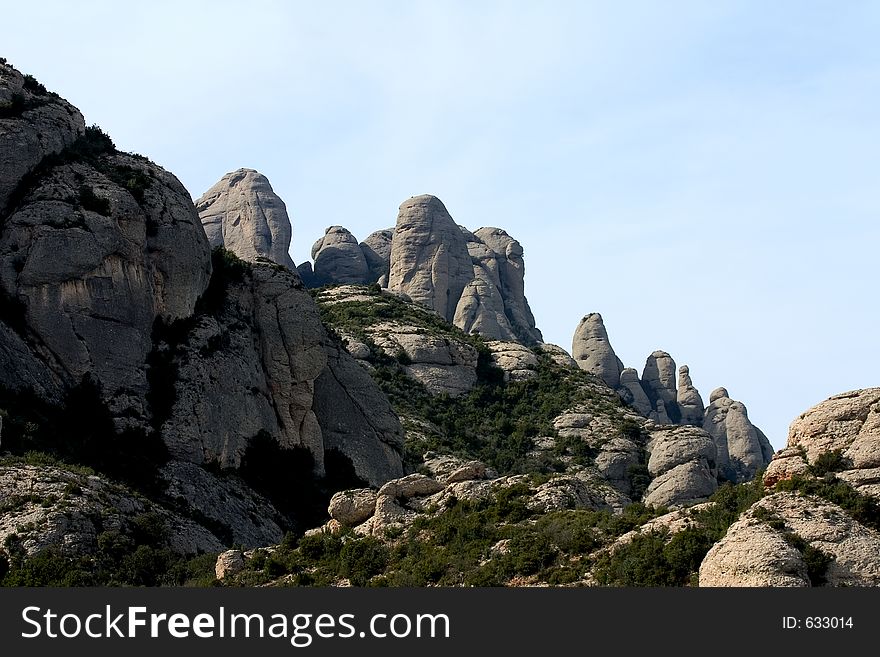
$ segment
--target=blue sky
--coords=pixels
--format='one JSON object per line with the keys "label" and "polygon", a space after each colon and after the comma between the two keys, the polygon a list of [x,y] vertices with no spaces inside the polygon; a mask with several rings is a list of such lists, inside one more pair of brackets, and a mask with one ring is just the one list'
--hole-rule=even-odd
{"label": "blue sky", "polygon": [[720,384],[745,403],[752,418],[780,448],[792,418],[833,393],[880,384],[876,255],[880,226],[880,3],[872,2],[247,2],[154,2],[145,3],[81,2],[3,3],[3,56],[79,106],[89,122],[101,125],[121,148],[145,154],[177,175],[196,198],[227,171],[246,165],[264,172],[287,204],[294,224],[293,259],[300,264],[328,225],[345,224],[358,238],[394,224],[399,203],[413,194],[432,193],[440,197],[458,222],[471,228],[500,225],[522,242],[526,252],[526,291],[545,338],[569,348],[574,327],[586,312],[602,312],[613,345],[625,364],[641,369],[649,352],[662,347],[690,371],[704,398]]}

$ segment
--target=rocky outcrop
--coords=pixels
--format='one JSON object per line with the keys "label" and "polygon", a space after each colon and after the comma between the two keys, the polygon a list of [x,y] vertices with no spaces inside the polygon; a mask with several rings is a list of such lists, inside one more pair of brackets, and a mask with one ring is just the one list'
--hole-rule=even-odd
{"label": "rocky outcrop", "polygon": [[375,513],[377,494],[375,490],[367,489],[354,489],[336,492],[331,499],[328,511],[330,517],[347,526],[355,526],[365,521]]}
{"label": "rocky outcrop", "polygon": [[[524,286],[525,265],[523,256],[524,252],[521,244],[501,228],[483,227],[474,232],[474,236],[489,248],[495,256],[500,287],[500,294],[504,304],[504,310],[515,338],[529,346],[543,342],[542,334],[536,327],[535,319],[525,295]],[[490,337],[502,337],[492,334],[486,334]]]}
{"label": "rocky outcrop", "polygon": [[348,230],[341,226],[332,226],[326,229],[325,235],[314,244],[311,251],[313,262],[314,285],[319,286],[334,284],[365,284],[369,282],[369,267],[360,246],[355,238]]}
{"label": "rocky outcrop", "polygon": [[368,277],[366,282],[371,283],[377,282],[383,287],[387,287],[389,274],[393,235],[394,229],[383,229],[370,234],[364,241],[359,244],[368,267]]}
{"label": "rocky outcrop", "polygon": [[648,462],[648,472],[653,477],[645,496],[645,503],[654,506],[681,506],[694,504],[706,500],[717,488],[716,469],[716,449],[712,438],[701,428],[683,426],[659,428],[651,432],[646,448],[650,455]]}
{"label": "rocky outcrop", "polygon": [[166,485],[166,495],[172,499],[182,499],[199,517],[209,519],[211,527],[221,527],[225,529],[225,535],[221,537],[224,544],[231,544],[251,548],[278,543],[283,538],[285,521],[271,503],[238,478],[228,473],[224,476],[219,476],[193,463],[173,460],[161,468],[161,475]]}
{"label": "rocky outcrop", "polygon": [[117,532],[125,537],[135,531],[139,519],[149,516],[151,524],[163,527],[163,544],[174,552],[187,555],[221,550],[223,545],[216,536],[194,521],[171,512],[99,476],[80,474],[55,466],[3,465],[0,469],[0,497],[3,501],[3,511],[0,515],[0,543],[32,555],[48,548],[59,548],[67,557],[78,557],[92,554],[97,550],[99,537],[104,532]]}
{"label": "rocky outcrop", "polygon": [[485,343],[490,352],[493,364],[504,372],[505,381],[519,381],[531,378],[535,376],[538,363],[538,357],[532,350],[517,342],[491,341]]}
{"label": "rocky outcrop", "polygon": [[226,174],[196,201],[199,217],[212,247],[222,246],[234,252],[242,259],[253,262],[264,257],[293,271],[295,267],[288,252],[292,236],[291,224],[284,202],[274,192],[267,178],[255,170],[242,168]]}
{"label": "rocky outcrop", "polygon": [[689,372],[688,366],[684,365],[679,368],[678,381],[678,387],[676,400],[680,413],[680,423],[685,425],[702,426],[704,417],[704,407],[702,399],[698,391],[693,385]]}
{"label": "rocky outcrop", "polygon": [[533,347],[539,352],[549,357],[557,365],[568,368],[573,369],[578,367],[577,363],[565,349],[557,345],[548,343],[543,343]]}
{"label": "rocky outcrop", "polygon": [[703,427],[712,437],[717,449],[717,463],[720,476],[733,482],[750,481],[759,470],[764,468],[770,461],[774,451],[766,436],[750,422],[745,405],[740,402],[732,400],[725,389],[719,387],[710,396],[710,403],[705,412]]}
{"label": "rocky outcrop", "polygon": [[324,450],[334,450],[343,455],[352,463],[356,475],[370,485],[376,486],[403,474],[402,460],[404,437],[400,421],[388,401],[368,373],[340,346],[333,344],[326,346],[327,366],[314,383],[314,402],[313,409],[322,432]]}
{"label": "rocky outcrop", "polygon": [[400,205],[392,246],[389,279],[389,289],[403,294],[412,300],[434,310],[447,321],[452,322],[456,308],[465,287],[473,278],[473,268],[464,236],[440,200],[430,195],[423,195],[409,198]]}
{"label": "rocky outcrop", "polygon": [[880,467],[880,388],[869,388],[836,395],[806,411],[793,421],[789,429],[788,448],[802,448],[808,462],[813,463],[823,453],[838,451],[853,468],[860,469]]}
{"label": "rocky outcrop", "polygon": [[637,371],[633,368],[625,368],[621,371],[618,391],[624,401],[632,407],[641,415],[645,417],[650,417],[653,411],[653,407],[644,390],[639,379]]}
{"label": "rocky outcrop", "polygon": [[7,206],[17,191],[22,191],[20,185],[27,175],[34,171],[47,155],[60,153],[84,133],[85,123],[82,115],[77,109],[53,93],[48,92],[37,83],[26,83],[25,76],[11,66],[0,63],[0,219],[16,208]]}
{"label": "rocky outcrop", "polygon": [[[264,431],[283,448],[307,447],[314,455],[318,472],[323,472],[324,445],[321,428],[315,413],[315,382],[326,366],[325,335],[316,306],[291,271],[264,265],[254,265],[242,272],[240,280],[228,282],[223,308],[197,318],[187,338],[176,347],[175,361],[177,365],[176,400],[161,432],[174,458],[195,463],[214,462],[223,467],[238,467],[251,438]],[[173,347],[160,343],[158,353]]]}
{"label": "rocky outcrop", "polygon": [[[791,493],[776,493],[759,501],[728,529],[726,536],[711,548],[700,566],[699,577],[700,586],[791,586],[800,587],[814,585],[843,586],[880,586],[880,562],[876,559],[880,549],[880,533],[858,523],[838,506],[815,498],[804,497]],[[809,572],[803,550],[808,546],[829,556],[831,560],[823,573]]]}
{"label": "rocky outcrop", "polygon": [[862,494],[880,498],[880,387],[838,394],[808,410],[792,422],[789,432],[787,447],[774,455],[764,475],[765,485],[770,486],[781,480],[809,475],[811,466],[817,466],[820,459],[839,455],[834,468],[836,476]]}
{"label": "rocky outcrop", "polygon": [[441,334],[430,334],[418,326],[396,322],[383,322],[370,328],[369,333],[373,340],[385,353],[394,356],[402,364],[406,374],[422,384],[433,394],[446,393],[452,396],[456,396],[466,393],[476,384],[478,352],[472,345]]}
{"label": "rocky outcrop", "polygon": [[622,363],[611,346],[601,315],[597,313],[590,313],[581,320],[575,332],[572,347],[572,356],[581,368],[603,380],[609,387],[616,388],[620,382],[621,373],[624,368]]}
{"label": "rocky outcrop", "polygon": [[[30,351],[51,373],[47,381],[57,380],[65,386],[76,385],[87,373],[100,384],[114,414],[126,423],[144,424],[150,414],[144,399],[148,390],[146,359],[152,348],[152,331],[156,319],[168,323],[191,315],[208,282],[211,270],[209,247],[188,193],[175,177],[145,159],[116,152],[107,137],[92,129],[78,144],[78,150],[95,149],[100,155],[70,155],[45,165],[30,181],[17,204],[6,214],[0,239],[0,290],[4,299],[19,307],[19,333],[25,336]],[[31,370],[26,357],[18,369]],[[0,353],[22,348],[7,344]],[[18,122],[28,122],[27,114]]]}
{"label": "rocky outcrop", "polygon": [[659,414],[661,410],[657,401],[663,401],[663,409],[672,423],[678,423],[680,416],[677,404],[676,375],[676,363],[666,351],[656,350],[646,360],[641,380],[641,384],[655,411]]}

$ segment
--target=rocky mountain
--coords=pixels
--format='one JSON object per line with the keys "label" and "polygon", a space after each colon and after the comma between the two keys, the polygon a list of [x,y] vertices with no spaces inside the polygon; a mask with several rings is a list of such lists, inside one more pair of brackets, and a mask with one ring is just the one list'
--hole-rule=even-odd
{"label": "rocky mountain", "polygon": [[718,388],[710,394],[709,405],[705,407],[699,391],[693,386],[688,365],[676,369],[675,361],[666,351],[658,350],[649,355],[644,366],[641,379],[634,368],[626,368],[614,352],[600,314],[592,313],[585,316],[578,325],[573,338],[572,353],[579,367],[603,380],[606,384],[615,389],[625,401],[642,415],[662,425],[670,424],[699,427],[709,434],[715,444],[714,465],[720,478],[735,482],[748,481],[769,464],[774,451],[769,441],[762,431],[751,423],[744,404],[731,399],[725,388]]}
{"label": "rocky mountain", "polygon": [[174,176],[143,157],[118,152],[109,137],[33,79],[2,63],[0,73],[0,354],[0,582],[11,585],[192,584],[591,586],[878,585],[880,391],[869,389],[832,397],[793,422],[787,448],[774,456],[766,438],[723,387],[712,392],[706,405],[689,375],[666,351],[652,352],[640,374],[616,357],[600,314],[587,314],[575,331],[571,353],[543,342],[525,297],[523,248],[502,229],[459,227],[439,198],[418,195],[401,203],[395,226],[358,240],[342,226],[331,226],[312,248],[313,261],[295,268],[288,253],[293,232],[285,205],[262,174],[246,168],[227,174],[195,203]]}
{"label": "rocky mountain", "polygon": [[[0,213],[0,406],[5,417],[1,446],[21,458],[36,450],[94,470],[102,488],[105,476],[131,486],[151,501],[130,504],[171,523],[177,516],[193,519],[191,551],[213,550],[224,544],[262,545],[281,538],[284,530],[309,522],[310,506],[284,492],[291,488],[319,500],[336,486],[357,481],[375,485],[402,474],[402,430],[396,415],[371,378],[326,332],[315,303],[302,284],[287,254],[291,231],[285,208],[262,175],[247,169],[228,174],[199,201],[202,221],[188,193],[174,176],[145,158],[120,152],[98,127],[86,128],[79,111],[5,63],[0,68],[0,157],[4,162]],[[4,524],[3,539],[15,534],[23,546],[44,545],[37,522],[25,533]],[[37,483],[43,473],[13,458],[6,479],[16,481],[20,470]],[[162,543],[175,552],[177,542]]]}
{"label": "rocky mountain", "polygon": [[434,196],[423,195],[411,198],[401,203],[395,228],[373,232],[360,245],[348,230],[340,226],[331,226],[312,248],[313,265],[305,262],[298,269],[306,284],[314,287],[339,284],[376,284],[435,311],[443,318],[469,333],[477,333],[491,340],[515,341],[530,346],[544,342],[525,296],[523,249],[519,243],[500,228],[481,228],[473,233],[456,224],[441,201]]}

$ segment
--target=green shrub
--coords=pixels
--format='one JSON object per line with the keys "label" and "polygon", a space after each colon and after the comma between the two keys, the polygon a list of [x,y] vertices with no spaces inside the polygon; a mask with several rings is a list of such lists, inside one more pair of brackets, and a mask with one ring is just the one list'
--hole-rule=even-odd
{"label": "green shrub", "polygon": [[839,472],[847,469],[849,465],[843,454],[841,449],[821,453],[812,465],[808,468],[809,473],[817,477],[824,477],[826,474]]}
{"label": "green shrub", "polygon": [[23,88],[38,96],[48,95],[48,92],[44,85],[39,82],[30,74],[25,74],[24,79]]}
{"label": "green shrub", "polygon": [[92,188],[86,185],[82,185],[79,189],[78,194],[79,205],[85,210],[95,212],[104,216],[109,216],[111,212],[111,205],[107,198],[97,196],[92,189]]}

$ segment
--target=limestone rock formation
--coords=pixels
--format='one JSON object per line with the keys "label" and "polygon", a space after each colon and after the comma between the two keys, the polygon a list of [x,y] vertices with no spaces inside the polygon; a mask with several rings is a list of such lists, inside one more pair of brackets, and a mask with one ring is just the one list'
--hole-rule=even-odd
{"label": "limestone rock formation", "polygon": [[394,229],[383,229],[370,234],[364,241],[359,244],[368,267],[368,273],[367,283],[373,283],[378,282],[382,287],[387,287],[389,274],[392,244]]}
{"label": "limestone rock formation", "polygon": [[[880,561],[876,558],[880,550],[880,533],[858,523],[840,507],[831,503],[790,493],[777,493],[761,499],[730,527],[725,537],[711,548],[701,564],[699,575],[700,586],[805,586],[826,584],[830,586],[880,586]],[[805,544],[830,556],[831,560],[820,581],[811,581],[802,549],[792,536],[797,537]]]}
{"label": "limestone rock formation", "polygon": [[288,252],[292,236],[292,228],[284,202],[274,192],[267,178],[255,170],[242,168],[226,174],[196,201],[198,213],[212,247],[223,246],[234,252],[241,258],[248,261],[256,261],[260,258],[267,258],[294,271],[295,267]]}
{"label": "limestone rock formation", "polygon": [[235,476],[219,476],[195,464],[176,460],[172,460],[160,470],[166,485],[166,493],[170,498],[186,500],[187,505],[201,518],[208,518],[213,525],[228,528],[232,544],[251,548],[278,543],[283,537],[284,520],[271,503]]}
{"label": "limestone rock formation", "polygon": [[880,387],[853,391],[836,395],[808,410],[792,422],[789,432],[787,447],[775,454],[766,471],[764,481],[769,486],[781,480],[808,474],[811,465],[816,465],[820,458],[837,452],[840,456],[839,472],[835,475],[863,494],[880,498]]}
{"label": "limestone rock formation", "polygon": [[[170,174],[144,159],[116,152],[108,138],[92,128],[77,144],[79,149],[91,148],[104,152],[98,157],[69,156],[45,165],[20,192],[16,206],[4,209],[4,226],[0,240],[0,294],[19,309],[20,335],[27,335],[28,348],[51,373],[46,382],[58,381],[65,386],[76,385],[87,373],[98,382],[116,415],[142,425],[150,413],[144,401],[148,387],[145,360],[152,347],[152,330],[157,319],[166,323],[191,315],[208,282],[211,269],[208,244],[186,189]],[[21,349],[22,344],[0,348],[0,353]],[[122,176],[130,176],[135,183],[124,183]],[[19,368],[29,368],[27,358]],[[29,122],[27,113],[18,122]]]}
{"label": "limestone rock formation", "polygon": [[511,328],[516,339],[528,345],[544,342],[541,333],[536,327],[535,319],[525,296],[524,285],[525,266],[523,257],[524,252],[520,243],[500,228],[484,227],[474,232],[474,236],[489,248],[495,255],[501,295],[504,303],[505,315],[509,321]]}
{"label": "limestone rock formation", "polygon": [[497,341],[489,341],[485,344],[491,352],[492,362],[504,372],[505,381],[517,381],[531,378],[535,375],[538,364],[538,359],[535,353],[530,349],[517,342]]}
{"label": "limestone rock formation", "polygon": [[637,371],[633,368],[624,368],[620,374],[619,386],[618,391],[624,401],[636,410],[641,416],[648,417],[652,414],[653,408],[640,382]]}
{"label": "limestone rock formation", "polygon": [[677,397],[676,399],[678,407],[680,411],[680,423],[685,425],[702,426],[704,417],[704,407],[702,399],[698,391],[693,385],[689,372],[688,366],[684,365],[679,368]]}
{"label": "limestone rock formation", "polygon": [[7,206],[25,176],[34,171],[47,155],[59,153],[84,133],[85,123],[81,113],[66,101],[47,91],[38,84],[26,84],[25,76],[11,66],[4,63],[0,65],[0,130],[0,217],[4,217],[16,208]]}
{"label": "limestone rock formation", "polygon": [[703,427],[714,439],[717,450],[717,462],[719,474],[726,479],[736,482],[751,480],[757,472],[769,463],[774,451],[766,436],[750,422],[745,405],[728,397],[725,388],[714,390],[710,397],[710,403],[705,412]]}
{"label": "limestone rock formation", "polygon": [[663,402],[663,409],[672,423],[678,423],[680,416],[677,404],[676,375],[676,363],[666,351],[656,350],[646,360],[641,380],[642,386],[659,417],[661,410],[658,404],[659,400]]}
{"label": "limestone rock formation", "polygon": [[369,280],[369,267],[360,246],[355,238],[348,230],[341,226],[332,226],[326,229],[325,235],[314,244],[311,251],[313,262],[314,285],[319,286],[333,284],[366,284]]}
{"label": "limestone rock formation", "polygon": [[543,343],[535,346],[535,349],[550,358],[556,364],[564,367],[573,369],[578,367],[577,363],[565,349],[558,345],[547,343]]}
{"label": "limestone rock formation", "polygon": [[611,346],[601,315],[597,313],[590,313],[581,320],[575,332],[572,347],[572,356],[581,368],[601,379],[612,388],[616,388],[620,382],[620,377],[624,367]]}
{"label": "limestone rock formation", "polygon": [[334,345],[328,345],[325,349],[327,356],[327,366],[314,383],[314,411],[322,432],[324,450],[334,450],[350,460],[357,476],[373,486],[378,486],[388,480],[403,475],[402,459],[404,439],[400,421],[388,401],[369,375],[344,349]]}
{"label": "limestone rock formation", "polygon": [[447,336],[427,334],[421,327],[392,321],[375,325],[368,330],[375,343],[386,353],[405,363],[404,368],[407,374],[424,385],[428,390],[436,394],[445,393],[456,396],[466,393],[474,386],[477,380],[476,368],[478,359],[478,352],[472,345],[452,339]]}
{"label": "limestone rock formation", "polygon": [[401,203],[392,244],[389,280],[389,289],[404,294],[412,300],[434,310],[447,321],[452,322],[456,308],[465,287],[473,277],[473,269],[465,238],[441,201],[434,196],[423,195],[411,198]]}
{"label": "limestone rock formation", "polygon": [[99,533],[115,529],[124,535],[132,531],[139,516],[150,513],[166,527],[166,546],[176,553],[191,555],[223,549],[220,540],[206,529],[192,520],[171,512],[99,476],[74,473],[60,467],[20,465],[1,465],[0,470],[0,499],[4,500],[4,512],[0,514],[0,543],[9,548],[15,546],[32,555],[51,547],[59,548],[68,557],[86,556],[95,552]]}
{"label": "limestone rock formation", "polygon": [[717,490],[716,469],[716,447],[710,436],[700,428],[685,426],[660,428],[653,431],[646,447],[650,455],[648,462],[648,472],[654,477],[646,492],[645,503],[656,506],[673,506],[690,505],[704,500]]}
{"label": "limestone rock formation", "polygon": [[344,525],[353,526],[362,523],[374,514],[377,500],[377,492],[368,488],[347,490],[338,492],[331,498],[328,510],[329,516]]}
{"label": "limestone rock formation", "polygon": [[812,463],[823,453],[839,450],[844,458],[855,468],[860,469],[880,467],[880,388],[870,388],[835,395],[805,412],[792,422],[789,432],[788,447],[798,447],[803,449],[807,460]]}

